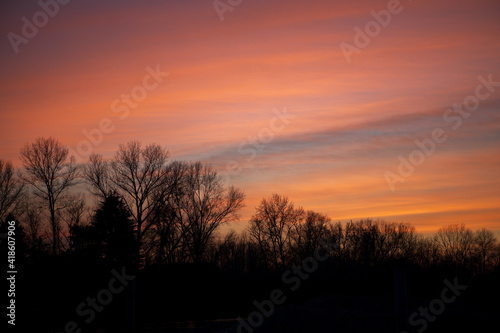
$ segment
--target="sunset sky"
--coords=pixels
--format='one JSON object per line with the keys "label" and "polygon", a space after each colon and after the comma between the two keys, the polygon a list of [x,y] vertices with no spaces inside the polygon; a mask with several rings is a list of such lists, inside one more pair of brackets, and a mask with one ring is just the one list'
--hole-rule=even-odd
{"label": "sunset sky", "polygon": [[[20,166],[19,149],[39,136],[53,136],[70,147],[79,161],[87,161],[88,149],[111,157],[118,144],[133,140],[167,146],[173,159],[209,162],[221,171],[239,169],[227,178],[229,183],[243,189],[247,197],[241,220],[233,225],[241,230],[262,197],[275,193],[285,194],[299,206],[328,214],[334,221],[364,218],[413,223],[419,232],[432,232],[449,223],[464,223],[473,229],[485,227],[500,233],[500,83],[483,86],[486,81],[500,82],[500,2],[496,0],[409,0],[397,1],[275,0],[244,0],[237,6],[216,10],[213,1],[74,0],[47,7],[52,15],[43,14],[37,1],[6,1],[1,4],[0,80],[0,158]],[[436,130],[442,134],[428,155],[419,152],[415,140],[430,143]],[[399,174],[400,157],[408,161],[410,156],[420,162],[409,175]],[[466,101],[480,105],[467,105],[471,112],[449,109]],[[390,13],[382,27],[372,13]],[[348,44],[359,51],[346,56],[340,46]],[[83,133],[102,133],[102,139],[96,134],[93,145]],[[400,176],[391,189],[386,175]],[[35,20],[37,32],[23,26]],[[355,37],[368,25],[368,35]],[[150,74],[159,69],[156,81]],[[279,120],[275,114],[290,115]],[[98,129],[104,123],[107,134]]]}

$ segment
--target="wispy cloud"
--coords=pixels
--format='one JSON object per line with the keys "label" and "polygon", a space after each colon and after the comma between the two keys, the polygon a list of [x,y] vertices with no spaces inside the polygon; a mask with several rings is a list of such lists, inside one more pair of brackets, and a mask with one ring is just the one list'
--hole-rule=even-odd
{"label": "wispy cloud", "polygon": [[[500,82],[499,5],[496,0],[466,1],[402,1],[404,11],[348,65],[338,45],[353,38],[353,27],[362,25],[371,19],[370,11],[383,9],[388,2],[358,1],[245,1],[221,23],[210,2],[198,0],[187,3],[155,0],[144,3],[135,1],[90,1],[69,3],[16,55],[5,37],[0,41],[1,157],[19,165],[18,152],[23,143],[36,137],[53,135],[72,147],[83,138],[81,130],[94,128],[103,117],[118,118],[109,105],[122,94],[142,82],[145,66],[160,63],[170,78],[156,89],[95,149],[108,155],[121,143],[132,139],[159,143],[170,148],[173,158],[205,160],[223,169],[230,160],[240,161],[243,171],[230,180],[248,191],[246,214],[247,218],[260,198],[271,192],[282,192],[300,204],[327,213],[333,218],[379,217],[411,221],[427,230],[464,215],[462,222],[477,221],[500,229],[500,217],[494,203],[500,199],[497,151],[499,140],[499,90],[474,113],[396,193],[390,193],[381,174],[397,162],[397,156],[412,151],[415,139],[425,138],[435,126],[447,126],[442,119],[444,110],[471,93],[479,75],[491,75]],[[285,106],[297,117],[250,162],[237,150],[240,143],[267,125],[274,109]],[[37,4],[11,1],[4,4],[0,30],[1,35],[21,30],[23,16],[30,17],[39,9]]]}

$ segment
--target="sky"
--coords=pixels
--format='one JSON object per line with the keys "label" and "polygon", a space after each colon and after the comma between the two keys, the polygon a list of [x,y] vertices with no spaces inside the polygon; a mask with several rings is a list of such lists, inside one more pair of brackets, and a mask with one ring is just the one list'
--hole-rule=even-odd
{"label": "sky", "polygon": [[225,182],[243,189],[247,196],[240,220],[229,227],[242,231],[261,199],[275,193],[286,195],[298,206],[327,214],[334,222],[369,218],[412,223],[420,233],[430,233],[447,224],[463,223],[473,229],[488,228],[500,236],[500,82],[500,2],[496,0],[401,0],[380,1],[292,0],[153,1],[125,0],[65,0],[17,1],[11,0],[0,3],[0,157],[20,167],[19,148],[38,137],[55,136],[82,163],[92,151],[110,158],[120,143],[138,139],[143,144],[156,143],[169,148],[172,160],[201,161],[212,164],[224,176]]}

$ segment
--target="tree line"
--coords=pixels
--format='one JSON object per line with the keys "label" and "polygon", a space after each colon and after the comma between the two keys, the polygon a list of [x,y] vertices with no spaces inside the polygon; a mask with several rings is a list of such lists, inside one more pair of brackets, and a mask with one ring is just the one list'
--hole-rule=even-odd
{"label": "tree line", "polygon": [[330,257],[340,262],[354,262],[370,266],[396,261],[410,262],[423,268],[430,268],[446,264],[477,274],[484,274],[500,267],[500,246],[491,230],[484,229],[473,231],[462,224],[449,225],[441,228],[435,235],[427,237],[417,234],[411,224],[377,221],[368,219],[335,224],[326,214],[297,207],[287,196],[276,194],[262,200],[256,208],[248,227],[243,233],[230,232],[224,235],[220,231],[222,225],[237,220],[246,196],[241,189],[226,185],[212,166],[198,162],[170,161],[167,149],[153,143],[144,147],[136,140],[120,145],[112,158],[106,159],[101,155],[92,153],[87,163],[78,164],[68,151],[56,138],[38,138],[20,150],[22,168],[16,171],[10,162],[0,160],[0,218],[2,229],[6,227],[6,221],[15,220],[24,243],[27,260],[33,260],[42,255],[56,256],[69,255],[84,260],[90,260],[114,267],[124,265],[137,269],[156,264],[211,263],[224,270],[242,274],[280,271],[313,254],[326,238],[337,245]]}

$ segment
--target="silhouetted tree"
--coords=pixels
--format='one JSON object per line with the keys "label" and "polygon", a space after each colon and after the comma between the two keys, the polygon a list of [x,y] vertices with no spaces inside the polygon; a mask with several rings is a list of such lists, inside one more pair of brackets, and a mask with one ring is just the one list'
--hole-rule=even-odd
{"label": "silhouetted tree", "polygon": [[481,273],[484,274],[489,266],[492,265],[495,255],[495,246],[497,241],[492,231],[483,228],[476,231],[474,236],[474,240],[476,251],[475,251],[479,261],[480,269]]}
{"label": "silhouetted tree", "polygon": [[124,266],[134,269],[137,262],[137,255],[135,233],[133,221],[128,209],[119,196],[115,193],[110,193],[106,198],[102,200],[92,216],[90,224],[75,223],[70,226],[70,250],[79,257],[85,256],[90,261],[95,260],[103,262],[106,266],[114,268]]}
{"label": "silhouetted tree", "polygon": [[84,167],[84,176],[85,180],[90,186],[91,192],[93,194],[101,199],[104,199],[110,195],[114,190],[112,185],[109,164],[110,163],[103,159],[103,155],[92,153],[89,158],[89,162]]}
{"label": "silhouetted tree", "polygon": [[330,223],[328,225],[328,235],[332,241],[338,245],[334,248],[333,247],[331,254],[335,256],[338,260],[344,260],[347,255],[347,248],[348,240],[346,237],[345,228],[340,221],[334,224]]}
{"label": "silhouetted tree", "polygon": [[0,159],[0,221],[3,221],[7,215],[12,209],[23,190],[23,185],[18,179],[14,173],[14,168],[10,162],[6,162]]}
{"label": "silhouetted tree", "polygon": [[168,151],[155,143],[142,148],[138,141],[131,141],[124,145],[120,144],[118,150],[110,163],[104,160],[102,156],[93,154],[85,168],[85,179],[91,186],[92,192],[99,197],[104,199],[113,192],[122,198],[133,219],[135,228],[138,254],[140,257],[143,243],[143,238],[157,220],[153,215],[159,212],[158,208],[172,189],[171,184],[173,180],[170,166],[167,162],[168,156]]}
{"label": "silhouetted tree", "polygon": [[19,219],[23,224],[25,228],[27,248],[28,248],[28,255],[35,257],[48,251],[49,250],[47,242],[43,240],[48,237],[44,237],[45,232],[44,223],[43,205],[45,205],[40,198],[26,192],[24,195],[20,197],[18,207]]}
{"label": "silhouetted tree", "polygon": [[153,193],[153,198],[158,204],[153,212],[149,215],[148,224],[152,226],[144,235],[143,240],[145,259],[148,262],[165,263],[173,263],[184,262],[188,256],[187,248],[183,248],[183,243],[180,219],[176,218],[177,211],[173,199],[182,197],[184,190],[183,179],[188,169],[188,164],[176,161],[174,161],[167,166],[167,172],[165,180],[161,186]]}
{"label": "silhouetted tree", "polygon": [[145,252],[146,263],[166,263],[170,264],[182,262],[186,257],[186,252],[181,248],[182,240],[180,226],[178,221],[175,217],[173,209],[167,205],[163,204],[157,207],[153,217],[152,215],[154,227],[147,232],[143,238],[144,242],[147,246]]}
{"label": "silhouetted tree", "polygon": [[21,158],[25,171],[22,175],[23,180],[32,186],[35,195],[39,196],[45,203],[50,215],[50,221],[52,232],[52,251],[55,255],[60,247],[59,241],[60,235],[60,227],[56,218],[57,212],[62,208],[60,203],[68,189],[75,184],[78,176],[78,167],[75,163],[73,157],[69,157],[68,149],[63,146],[54,137],[48,138],[37,138],[34,143],[26,144],[21,150]]}
{"label": "silhouetted tree", "polygon": [[377,246],[380,248],[380,260],[399,259],[409,259],[413,254],[416,244],[415,228],[408,224],[382,221],[380,224],[380,239]]}
{"label": "silhouetted tree", "polygon": [[153,224],[152,216],[163,199],[171,189],[171,186],[166,186],[171,180],[167,163],[168,151],[160,146],[155,144],[148,145],[143,149],[138,141],[133,141],[124,145],[120,145],[114,159],[111,164],[111,181],[117,192],[122,198],[133,218],[136,232],[137,248],[140,251],[142,243],[142,238]]}
{"label": "silhouetted tree", "polygon": [[491,260],[492,264],[493,267],[500,270],[500,243],[497,242],[494,246],[494,247]]}
{"label": "silhouetted tree", "polygon": [[369,264],[374,264],[378,257],[377,246],[378,239],[380,234],[379,225],[372,220],[368,219],[366,220],[362,220],[355,222],[348,222],[345,227],[345,236],[347,240],[347,250],[349,254],[349,258],[354,261],[368,265]]}
{"label": "silhouetted tree", "polygon": [[460,225],[456,224],[451,224],[439,229],[435,237],[445,259],[451,262],[454,262],[463,268],[470,262],[472,251],[474,244],[474,233],[463,224]]}
{"label": "silhouetted tree", "polygon": [[[68,240],[69,251],[78,252],[82,252],[90,248],[90,243],[94,242],[90,240],[96,237],[93,233],[92,236],[86,237],[88,230],[90,230],[90,224],[76,224],[69,227],[69,231]],[[92,252],[96,252],[95,250]]]}
{"label": "silhouetted tree", "polygon": [[416,239],[413,227],[407,224],[401,223],[393,223],[382,221],[375,221],[368,219],[355,222],[349,221],[344,228],[345,233],[344,237],[340,237],[342,246],[350,259],[369,265],[374,265],[386,261],[396,259],[407,259],[411,257],[415,251],[416,245]]}
{"label": "silhouetted tree", "polygon": [[[68,231],[74,226],[79,225],[84,221],[85,215],[87,209],[85,197],[81,194],[73,194],[67,196],[64,201],[63,209],[58,212],[58,219],[64,222]],[[62,233],[66,241],[65,244],[69,244],[69,241],[67,233]]]}
{"label": "silhouetted tree", "polygon": [[249,243],[245,234],[239,235],[233,231],[231,231],[222,236],[214,243],[212,256],[211,257],[213,262],[217,263],[221,269],[232,272],[242,274],[246,271],[248,258],[247,257]]}
{"label": "silhouetted tree", "polygon": [[67,199],[62,212],[63,217],[62,218],[68,226],[68,228],[74,225],[81,223],[84,217],[86,210],[86,201],[84,196],[80,194],[76,195],[70,195]]}
{"label": "silhouetted tree", "polygon": [[442,260],[440,247],[435,237],[424,237],[420,235],[416,237],[413,255],[411,257],[411,261],[416,264],[420,267],[425,268],[430,268],[438,265]]}
{"label": "silhouetted tree", "polygon": [[136,262],[136,252],[137,241],[136,243],[133,221],[128,209],[121,199],[117,194],[111,193],[105,200],[101,202],[92,219],[90,227],[94,229],[99,256],[105,260],[111,267],[118,267],[123,266],[132,267]]}
{"label": "silhouetted tree", "polygon": [[209,166],[198,163],[186,164],[180,185],[167,202],[171,213],[171,217],[176,221],[180,228],[183,244],[187,251],[190,260],[194,262],[201,262],[213,234],[222,224],[234,219],[238,219],[238,212],[243,207],[244,193],[232,186],[227,188],[223,185],[221,177],[217,175],[216,171]]}
{"label": "silhouetted tree", "polygon": [[290,244],[294,233],[300,222],[304,219],[305,213],[302,208],[295,208],[293,202],[289,201],[288,197],[274,194],[268,199],[263,199],[257,208],[250,222],[249,233],[252,238],[258,245],[262,256],[265,262],[269,262],[276,268],[286,266],[290,252]]}
{"label": "silhouetted tree", "polygon": [[319,241],[322,239],[326,239],[329,235],[328,229],[329,229],[330,218],[326,215],[309,210],[305,215],[305,220],[297,225],[292,235],[293,245],[298,256],[298,260],[302,260],[307,257],[313,255],[316,249],[320,246]]}

